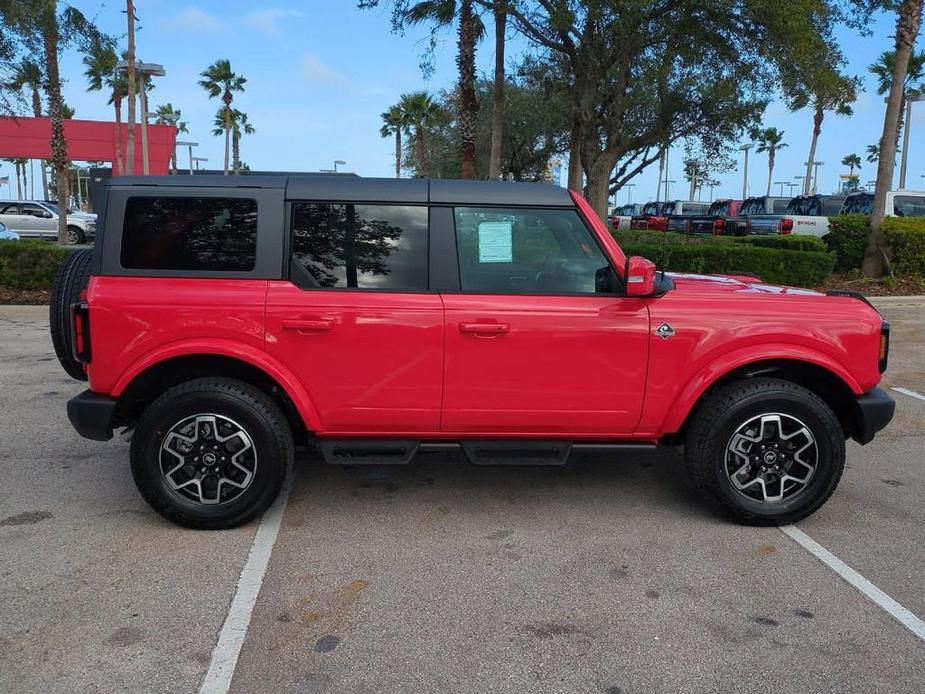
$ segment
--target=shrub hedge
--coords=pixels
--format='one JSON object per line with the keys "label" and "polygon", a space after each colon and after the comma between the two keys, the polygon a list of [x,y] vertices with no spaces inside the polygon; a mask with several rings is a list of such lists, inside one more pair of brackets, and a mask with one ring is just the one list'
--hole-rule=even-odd
{"label": "shrub hedge", "polygon": [[900,275],[914,275],[921,276],[925,275],[925,218],[904,217],[888,217],[884,219],[882,228],[889,244],[893,271]]}
{"label": "shrub hedge", "polygon": [[825,242],[830,251],[834,252],[836,257],[835,267],[837,271],[844,272],[859,269],[868,242],[870,217],[863,214],[853,214],[829,217],[829,234],[825,237]]}
{"label": "shrub hedge", "polygon": [[72,250],[45,240],[0,240],[0,285],[14,289],[31,290],[50,288],[59,267]]}
{"label": "shrub hedge", "polygon": [[[626,254],[643,256],[655,262],[659,269],[679,272],[731,274],[752,274],[767,282],[788,285],[810,287],[822,285],[831,274],[836,256],[827,252],[823,243],[815,237],[760,236],[744,237],[691,237],[678,234],[662,234],[654,232],[616,232],[615,236]],[[649,234],[642,237],[637,234]]]}

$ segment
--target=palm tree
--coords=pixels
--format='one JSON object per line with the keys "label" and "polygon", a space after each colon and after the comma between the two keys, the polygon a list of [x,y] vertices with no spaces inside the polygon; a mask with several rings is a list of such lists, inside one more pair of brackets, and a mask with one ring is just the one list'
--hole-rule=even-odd
{"label": "palm tree", "polygon": [[86,68],[84,74],[88,81],[88,91],[100,91],[105,87],[110,93],[108,103],[114,107],[116,128],[115,148],[116,160],[116,168],[118,175],[124,175],[125,169],[122,153],[122,133],[121,122],[122,102],[127,94],[127,85],[125,77],[117,70],[118,57],[114,47],[110,42],[94,44],[82,60]]}
{"label": "palm tree", "polygon": [[[24,60],[17,65],[8,88],[17,91],[29,89],[34,117],[42,117],[42,111],[41,92],[43,80],[42,71],[38,64],[30,60]],[[41,171],[43,191],[43,199],[48,199],[48,180],[45,160],[41,160]]]}
{"label": "palm tree", "polygon": [[406,125],[406,118],[400,104],[395,104],[386,111],[381,114],[383,124],[380,130],[380,135],[384,138],[395,136],[395,174],[396,178],[400,178],[401,160],[401,134]]}
{"label": "palm tree", "polygon": [[428,166],[426,146],[426,132],[440,114],[442,110],[440,105],[425,91],[401,95],[399,106],[405,115],[405,130],[414,137],[416,158],[416,176],[425,178],[428,176]]}
{"label": "palm tree", "polygon": [[846,155],[841,161],[842,165],[849,167],[849,176],[853,176],[856,168],[860,170],[862,165],[862,161],[859,155],[851,153],[853,154]]}
{"label": "palm tree", "polygon": [[497,2],[493,7],[495,30],[495,60],[491,128],[491,144],[489,164],[489,180],[499,179],[501,175],[501,161],[503,140],[504,112],[505,60],[505,52],[507,7],[505,2]]}
{"label": "palm tree", "polygon": [[[903,85],[899,114],[897,119],[896,142],[898,147],[901,132],[903,128],[907,100],[910,94],[912,83],[925,76],[925,51],[916,52],[913,50],[909,57],[908,67]],[[879,60],[868,67],[868,71],[877,77],[877,94],[881,96],[888,94],[891,89],[896,59],[896,51],[885,51],[880,55]]]}
{"label": "palm tree", "polygon": [[223,111],[223,129],[225,136],[224,169],[223,174],[228,176],[229,166],[230,141],[232,126],[232,110],[233,92],[243,92],[246,78],[235,74],[232,70],[229,59],[219,59],[200,74],[203,79],[199,81],[199,85],[206,90],[210,98],[221,97],[224,104]]}
{"label": "palm tree", "polygon": [[[188,133],[188,123],[180,120],[181,112],[179,109],[175,109],[169,101],[166,104],[158,105],[155,112],[157,114],[154,123],[164,125],[171,125],[176,128],[177,133]],[[177,165],[176,142],[175,140],[171,159],[172,171],[175,176],[177,173]]]}
{"label": "palm tree", "polygon": [[478,104],[475,88],[475,61],[476,45],[484,33],[484,26],[473,7],[473,0],[420,0],[404,11],[402,19],[407,23],[415,24],[427,21],[433,21],[437,28],[448,26],[458,17],[458,47],[457,62],[459,73],[458,91],[459,107],[458,124],[461,146],[461,178],[466,179],[475,179],[476,119]]}
{"label": "palm tree", "polygon": [[[230,117],[230,126],[232,137],[233,169],[235,174],[239,174],[241,170],[240,153],[240,139],[243,134],[252,134],[256,132],[254,126],[247,122],[247,114],[236,109],[232,109]],[[217,136],[221,135],[225,130],[227,112],[225,108],[220,108],[216,115],[214,120],[212,133]]]}
{"label": "palm tree", "polygon": [[752,133],[752,139],[756,141],[758,145],[756,149],[756,153],[768,152],[768,158],[769,174],[766,195],[770,195],[773,176],[773,172],[776,152],[780,149],[787,146],[782,140],[784,132],[772,127],[769,128],[757,129]]}

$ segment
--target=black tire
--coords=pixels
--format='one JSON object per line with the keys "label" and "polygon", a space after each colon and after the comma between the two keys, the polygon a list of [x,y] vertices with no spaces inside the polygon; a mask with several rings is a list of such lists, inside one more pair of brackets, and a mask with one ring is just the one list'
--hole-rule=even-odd
{"label": "black tire", "polygon": [[68,225],[67,228],[68,243],[73,245],[86,243],[86,237],[82,229],[73,225]]}
{"label": "black tire", "polygon": [[[147,407],[137,422],[130,451],[132,473],[139,492],[155,511],[175,523],[195,529],[224,529],[239,526],[262,514],[278,495],[293,457],[293,442],[291,430],[283,413],[274,401],[262,391],[248,384],[229,378],[201,378],[186,382],[168,390]],[[252,442],[253,458],[252,478],[245,490],[225,489],[238,496],[214,505],[208,505],[190,498],[193,486],[185,493],[172,488],[162,470],[161,448],[172,428],[196,415],[216,415],[239,427]],[[202,441],[208,444],[208,425],[196,422],[196,444],[203,426],[205,431]],[[169,453],[164,453],[165,467],[174,463]],[[186,475],[184,467],[177,475]]]}
{"label": "black tire", "polygon": [[71,304],[78,301],[81,293],[88,283],[90,275],[90,263],[92,259],[92,251],[88,249],[74,252],[64,261],[57,274],[51,288],[49,311],[50,332],[55,353],[66,373],[76,380],[87,381],[87,376],[82,365],[74,359],[71,349],[72,322],[70,308]]}
{"label": "black tire", "polygon": [[[810,515],[823,505],[835,490],[842,474],[845,460],[845,437],[839,421],[829,406],[814,393],[792,382],[770,378],[753,378],[724,385],[709,395],[694,414],[688,429],[685,447],[685,462],[693,484],[702,497],[713,507],[740,523],[751,525],[773,525],[793,523]],[[735,487],[727,470],[727,456],[730,461],[728,469],[735,469],[744,460],[726,449],[744,425],[763,415],[772,417],[777,414],[800,421],[813,436],[815,448],[815,470],[802,487],[780,500],[757,500],[749,498],[749,494],[764,494],[765,484],[755,484],[743,492]],[[764,462],[763,451],[757,442],[753,451],[758,461],[738,479],[740,485],[749,481],[749,475],[759,476]],[[794,475],[806,477],[805,469],[789,462]],[[773,435],[767,446],[772,447],[775,425],[772,420],[768,427]],[[772,481],[769,485],[775,492],[783,490],[783,483],[777,488]],[[775,452],[771,457],[784,468],[786,462],[777,460]]]}

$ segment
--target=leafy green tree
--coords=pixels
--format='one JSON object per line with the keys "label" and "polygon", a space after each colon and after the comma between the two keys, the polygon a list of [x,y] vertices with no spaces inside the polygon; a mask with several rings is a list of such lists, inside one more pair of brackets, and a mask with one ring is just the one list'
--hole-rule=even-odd
{"label": "leafy green tree", "polygon": [[853,115],[852,103],[856,100],[860,84],[859,78],[842,75],[841,69],[845,61],[839,49],[835,45],[827,46],[821,60],[811,63],[808,69],[801,70],[798,65],[793,69],[784,70],[784,92],[787,98],[789,108],[794,111],[809,107],[813,115],[813,129],[803,182],[805,195],[810,193],[810,185],[813,178],[813,164],[825,114],[831,112],[843,116]]}
{"label": "leafy green tree", "polygon": [[853,176],[855,168],[856,169],[860,170],[862,166],[862,161],[859,155],[853,153],[845,156],[841,161],[841,165],[849,167],[849,175]]}
{"label": "leafy green tree", "polygon": [[[900,136],[904,126],[904,119],[907,101],[911,91],[913,82],[920,80],[925,74],[925,51],[917,52],[913,50],[910,54],[905,79],[904,79],[896,130],[896,141],[898,146]],[[882,53],[876,62],[868,66],[868,71],[877,78],[877,95],[882,96],[888,94],[891,89],[894,72],[896,68],[896,50],[890,50]]]}
{"label": "leafy green tree", "polygon": [[[457,62],[459,77],[456,94],[459,100],[459,110],[458,126],[460,133],[460,142],[462,167],[461,172],[462,178],[475,178],[475,151],[476,147],[475,120],[479,106],[475,92],[475,59],[477,43],[484,33],[484,26],[474,7],[474,0],[390,0],[392,4],[392,25],[394,31],[402,31],[405,26],[430,22],[434,27],[431,34],[431,48],[436,44],[436,32],[457,22],[458,26],[458,43]],[[359,8],[370,8],[379,6],[381,0],[358,0]]]}
{"label": "leafy green tree", "polygon": [[711,3],[629,2],[622,0],[546,0],[513,3],[508,14],[515,28],[538,49],[560,64],[569,86],[570,104],[590,201],[600,216],[605,216],[609,194],[637,170],[658,158],[659,150],[678,140],[697,139],[709,150],[726,148],[757,121],[779,76],[780,63],[807,62],[821,53],[825,43],[821,28],[830,20],[827,0],[799,0],[784,4],[750,0]]}
{"label": "leafy green tree", "polygon": [[414,139],[416,164],[415,170],[417,176],[426,178],[429,174],[426,138],[428,130],[438,122],[444,114],[444,109],[425,91],[401,95],[399,104],[402,111],[405,115],[405,128]]}
{"label": "leafy green tree", "polygon": [[882,230],[887,192],[891,187],[898,141],[899,123],[903,108],[903,101],[907,86],[907,73],[914,54],[914,47],[922,22],[922,0],[903,0],[898,3],[889,3],[888,8],[897,10],[897,25],[894,37],[893,67],[884,119],[884,124],[879,146],[879,157],[871,219],[871,226],[868,244],[862,263],[862,273],[867,276],[877,277],[881,276],[887,263],[885,238]]}
{"label": "leafy green tree", "polygon": [[[66,206],[69,196],[67,143],[64,135],[63,120],[67,117],[64,111],[59,64],[60,53],[71,44],[86,48],[103,39],[95,25],[73,6],[63,4],[59,12],[57,3],[50,0],[0,0],[0,23],[9,35],[3,41],[15,41],[21,54],[41,66],[51,125],[51,159],[55,175],[59,203]],[[68,243],[66,215],[59,215],[58,240],[62,244]]]}
{"label": "leafy green tree", "polygon": [[400,178],[401,174],[402,156],[402,132],[406,125],[406,118],[400,104],[394,104],[386,111],[381,114],[383,124],[380,129],[380,135],[384,138],[395,136],[395,174],[396,178]]}
{"label": "leafy green tree", "polygon": [[232,151],[233,171],[235,175],[239,174],[241,169],[240,158],[240,140],[243,135],[255,134],[256,130],[254,126],[248,122],[247,114],[236,109],[232,109],[230,113],[224,108],[220,108],[217,112],[214,119],[212,134],[218,136],[227,132],[226,127],[230,128],[232,140]]}
{"label": "leafy green tree", "polygon": [[768,153],[768,169],[769,171],[766,195],[770,195],[773,178],[773,174],[776,152],[782,148],[788,146],[783,141],[784,131],[779,131],[773,127],[757,129],[751,133],[751,137],[757,144],[756,153]]}
{"label": "leafy green tree", "polygon": [[127,87],[126,78],[117,69],[119,58],[112,40],[97,42],[83,58],[83,62],[86,67],[84,74],[88,81],[88,91],[99,91],[106,89],[110,93],[108,103],[114,107],[116,130],[115,146],[116,160],[116,170],[119,176],[125,174],[125,166],[122,151],[121,123],[122,119],[122,102],[127,94]]}
{"label": "leafy green tree", "polygon": [[198,83],[208,94],[210,98],[221,98],[224,105],[222,110],[223,116],[223,124],[222,128],[225,136],[225,142],[223,174],[228,176],[232,128],[232,110],[233,94],[243,92],[247,79],[233,72],[229,59],[219,59],[199,75],[203,78]]}

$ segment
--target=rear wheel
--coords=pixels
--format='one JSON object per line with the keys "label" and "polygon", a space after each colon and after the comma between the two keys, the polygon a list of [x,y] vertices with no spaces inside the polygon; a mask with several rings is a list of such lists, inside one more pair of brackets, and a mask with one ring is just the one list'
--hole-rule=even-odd
{"label": "rear wheel", "polygon": [[86,381],[87,377],[82,365],[74,358],[71,348],[72,320],[69,306],[79,300],[81,293],[89,281],[92,251],[88,249],[74,252],[63,263],[56,276],[51,289],[49,312],[50,332],[55,353],[64,370],[74,379]]}
{"label": "rear wheel", "polygon": [[175,523],[198,529],[221,529],[234,527],[247,522],[264,512],[278,495],[293,456],[292,434],[285,417],[274,401],[259,389],[239,381],[221,378],[203,378],[190,381],[170,389],[147,407],[137,424],[131,446],[132,472],[139,491],[154,510]]}
{"label": "rear wheel", "polygon": [[756,525],[785,524],[802,519],[817,510],[833,493],[842,474],[845,455],[844,434],[837,418],[828,405],[812,392],[792,382],[769,378],[756,378],[730,383],[711,394],[694,415],[689,427],[685,449],[685,460],[694,485],[710,504],[739,522]]}

